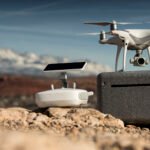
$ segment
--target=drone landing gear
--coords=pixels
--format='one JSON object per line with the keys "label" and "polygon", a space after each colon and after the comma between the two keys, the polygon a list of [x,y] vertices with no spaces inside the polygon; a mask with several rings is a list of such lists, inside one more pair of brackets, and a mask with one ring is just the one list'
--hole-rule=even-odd
{"label": "drone landing gear", "polygon": [[127,52],[128,42],[125,42],[124,44],[124,48],[123,61],[123,69],[121,70],[125,71],[126,65],[126,58]]}
{"label": "drone landing gear", "polygon": [[[125,42],[124,46],[123,59],[123,68],[119,71],[123,72],[121,71],[125,71],[126,65],[126,58],[127,52],[128,42]],[[118,46],[117,49],[116,59],[115,66],[115,71],[117,72],[118,65],[118,61],[119,57],[122,47],[123,46]]]}
{"label": "drone landing gear", "polygon": [[150,63],[150,45],[147,49],[149,60]]}
{"label": "drone landing gear", "polygon": [[116,60],[115,65],[115,71],[117,71],[118,65],[119,56],[121,51],[121,48],[123,47],[119,46],[117,48]]}

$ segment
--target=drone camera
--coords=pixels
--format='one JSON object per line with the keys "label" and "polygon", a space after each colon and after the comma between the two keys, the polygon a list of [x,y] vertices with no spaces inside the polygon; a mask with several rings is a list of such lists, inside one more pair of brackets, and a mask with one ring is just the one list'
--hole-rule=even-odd
{"label": "drone camera", "polygon": [[139,65],[144,65],[145,63],[145,59],[143,58],[139,58],[138,57],[137,62]]}
{"label": "drone camera", "polygon": [[143,66],[148,64],[148,62],[145,58],[141,57],[135,57],[132,59],[130,59],[130,63],[134,65],[135,66]]}

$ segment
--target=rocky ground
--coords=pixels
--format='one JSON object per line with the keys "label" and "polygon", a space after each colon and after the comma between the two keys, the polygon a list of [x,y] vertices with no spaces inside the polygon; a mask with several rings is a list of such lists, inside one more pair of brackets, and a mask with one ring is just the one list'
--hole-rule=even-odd
{"label": "rocky ground", "polygon": [[117,119],[110,115],[104,114],[92,108],[50,108],[42,110],[38,109],[33,111],[23,108],[16,107],[12,108],[0,108],[0,150],[29,150],[33,149],[40,150],[47,150],[51,149],[60,150],[80,149],[91,150],[107,150],[111,149],[116,150],[139,150],[141,149],[146,150],[150,149],[150,130],[147,128],[142,128],[131,125],[124,126],[123,121]]}

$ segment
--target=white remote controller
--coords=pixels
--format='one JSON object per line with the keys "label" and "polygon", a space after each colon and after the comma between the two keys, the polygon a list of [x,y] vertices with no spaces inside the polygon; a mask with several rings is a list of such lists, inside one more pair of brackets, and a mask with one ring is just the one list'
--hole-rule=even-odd
{"label": "white remote controller", "polygon": [[93,95],[93,92],[88,92],[85,90],[79,89],[63,88],[61,89],[49,90],[37,93],[36,96],[36,103],[39,107],[43,108],[41,107],[58,106],[64,107],[73,106],[79,106],[83,104],[87,104],[88,98],[89,96]]}
{"label": "white remote controller", "polygon": [[73,87],[74,88],[68,88],[67,77],[66,71],[65,73],[64,70],[80,70],[84,68],[86,64],[86,62],[76,62],[74,63],[68,63],[54,64],[50,64],[43,70],[46,71],[53,71],[58,72],[63,70],[63,73],[61,73],[61,79],[63,86],[62,88],[58,89],[54,89],[54,87],[55,86],[51,85],[51,90],[44,91],[36,93],[35,97],[35,101],[37,105],[37,106],[41,108],[54,106],[59,107],[68,107],[75,106],[86,105],[88,101],[89,96],[92,96],[94,93],[91,91],[89,92],[83,89],[76,89],[76,85],[74,82]]}

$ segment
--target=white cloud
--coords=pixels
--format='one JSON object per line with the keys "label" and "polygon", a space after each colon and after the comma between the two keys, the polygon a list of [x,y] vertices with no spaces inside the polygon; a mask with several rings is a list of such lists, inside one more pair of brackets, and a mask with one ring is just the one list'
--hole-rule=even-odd
{"label": "white cloud", "polygon": [[52,7],[58,4],[58,2],[52,2],[50,3],[45,4],[32,7],[19,10],[13,11],[0,11],[0,17],[3,18],[13,16],[19,16],[30,15],[36,13],[37,13],[41,10],[46,10],[44,9]]}
{"label": "white cloud", "polygon": [[[10,49],[0,49],[0,72],[3,73],[23,74],[34,75],[47,75],[42,72],[42,71],[48,63],[60,63],[73,62],[67,58],[55,57],[50,56],[46,56],[38,55],[34,53],[17,53],[13,51]],[[105,65],[98,64],[94,62],[87,60],[88,63],[84,71],[82,71],[82,75],[96,75],[101,72],[105,72],[112,71],[112,70],[109,66]],[[80,74],[77,72],[73,72],[73,74]]]}

